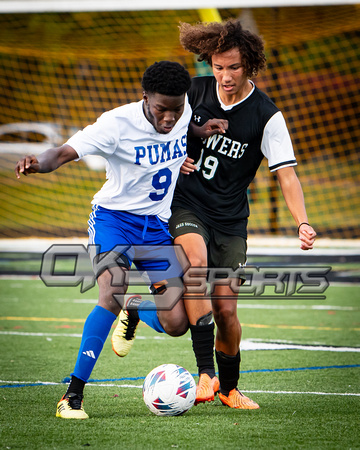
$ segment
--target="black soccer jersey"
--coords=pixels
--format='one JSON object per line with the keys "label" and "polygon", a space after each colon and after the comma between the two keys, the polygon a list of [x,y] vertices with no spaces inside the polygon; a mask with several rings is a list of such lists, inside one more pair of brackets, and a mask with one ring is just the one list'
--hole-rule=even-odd
{"label": "black soccer jersey", "polygon": [[229,234],[247,237],[246,229],[249,212],[247,189],[254,177],[264,156],[268,158],[270,170],[296,165],[293,149],[283,116],[279,110],[266,94],[255,87],[248,97],[230,108],[222,104],[217,92],[217,83],[214,77],[194,77],[188,96],[193,112],[192,120],[199,125],[203,125],[208,119],[221,118],[229,120],[229,127],[224,135],[218,134],[205,139],[201,139],[188,136],[188,155],[195,160],[198,170],[189,175],[180,174],[175,192],[172,206],[184,208],[192,211],[202,220],[210,226]]}

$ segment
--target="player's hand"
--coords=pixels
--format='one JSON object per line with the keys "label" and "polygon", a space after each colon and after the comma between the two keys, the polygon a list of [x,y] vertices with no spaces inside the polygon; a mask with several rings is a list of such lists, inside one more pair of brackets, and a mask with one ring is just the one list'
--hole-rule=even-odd
{"label": "player's hand", "polygon": [[189,130],[190,134],[196,137],[205,138],[215,134],[224,134],[228,128],[228,121],[224,119],[209,119],[203,126],[199,126],[192,122],[190,123]]}
{"label": "player's hand", "polygon": [[187,157],[180,169],[180,172],[183,174],[188,175],[196,170],[196,166],[192,163],[194,163],[194,160],[189,157]]}
{"label": "player's hand", "polygon": [[303,250],[307,250],[312,249],[315,241],[316,236],[316,232],[315,231],[311,226],[306,224],[302,224],[300,227],[299,234],[299,238],[301,242],[300,248]]}
{"label": "player's hand", "polygon": [[18,161],[15,167],[15,173],[17,178],[20,179],[20,174],[27,176],[28,174],[35,173],[39,172],[40,166],[38,159],[34,155],[30,155],[24,157]]}

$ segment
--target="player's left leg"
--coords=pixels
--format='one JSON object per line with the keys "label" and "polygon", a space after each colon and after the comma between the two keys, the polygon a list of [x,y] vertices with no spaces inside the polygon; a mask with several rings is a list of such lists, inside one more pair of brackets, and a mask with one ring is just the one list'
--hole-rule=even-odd
{"label": "player's left leg", "polygon": [[240,345],[242,330],[237,314],[237,294],[234,294],[230,286],[216,286],[214,290],[212,303],[215,322],[217,325],[217,331],[215,339],[215,354],[219,372],[220,388],[219,397],[222,403],[232,408],[241,409],[259,409],[258,404],[241,393],[237,388],[240,372]]}
{"label": "player's left leg", "polygon": [[[181,246],[185,253],[191,266],[191,275],[185,276],[186,293],[184,296],[184,303],[188,317],[189,317],[192,345],[198,369],[199,379],[196,389],[196,397],[195,404],[198,404],[213,401],[219,388],[219,381],[215,374],[214,355],[214,324],[212,312],[211,301],[208,295],[206,286],[207,274],[207,259],[206,232],[201,232],[203,229],[199,220],[190,213],[187,213],[186,219],[180,216],[179,221],[198,225],[198,228],[193,227],[189,231],[197,230],[197,232],[188,232],[189,229],[182,227],[181,232],[175,239],[175,243]],[[195,289],[193,287],[198,284]]]}
{"label": "player's left leg", "polygon": [[[245,239],[240,236],[228,235],[217,230],[212,229],[209,249],[210,267],[215,268],[216,276],[212,277],[210,273],[212,303],[214,318],[217,328],[215,340],[215,354],[219,372],[220,388],[219,397],[222,403],[232,408],[247,409],[255,409],[260,408],[257,404],[243,395],[237,388],[240,368],[240,345],[242,330],[237,313],[237,307],[238,289],[244,281],[244,276],[239,270],[246,262],[247,243]],[[225,278],[219,279],[222,275]]]}
{"label": "player's left leg", "polygon": [[137,247],[134,263],[139,271],[148,275],[151,285],[150,289],[154,300],[143,300],[140,295],[134,295],[126,301],[124,310],[120,314],[119,321],[112,335],[112,346],[115,353],[119,356],[126,356],[132,347],[135,336],[136,328],[140,320],[147,324],[157,332],[166,333],[172,336],[182,336],[188,329],[189,325],[182,298],[184,287],[182,280],[183,266],[179,261],[170,236],[167,230],[167,225],[156,218],[149,216],[143,245]]}
{"label": "player's left leg", "polygon": [[143,300],[140,295],[133,295],[126,300],[124,307],[120,313],[118,323],[112,335],[112,349],[118,356],[123,357],[127,355],[131,349],[134,342],[137,326],[140,320],[159,333],[165,333],[174,337],[184,335],[189,327],[188,318],[186,314],[182,297],[183,288],[181,279],[169,279],[156,283],[151,286],[151,291],[155,301]]}
{"label": "player's left leg", "polygon": [[178,248],[182,249],[190,265],[184,277],[185,292],[184,297],[184,303],[187,315],[189,319],[192,345],[198,369],[199,379],[196,389],[196,397],[195,404],[213,401],[219,388],[219,381],[215,374],[214,355],[214,325],[210,298],[207,292],[208,254],[208,246],[210,235],[210,228],[195,214],[189,210],[181,208],[174,208],[169,223],[169,227],[174,238],[174,242]]}

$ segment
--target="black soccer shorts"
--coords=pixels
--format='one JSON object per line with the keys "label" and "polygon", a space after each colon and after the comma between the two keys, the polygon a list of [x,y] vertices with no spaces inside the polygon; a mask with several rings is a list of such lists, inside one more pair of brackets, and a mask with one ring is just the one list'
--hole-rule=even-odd
{"label": "black soccer shorts", "polygon": [[193,212],[182,208],[175,208],[169,221],[169,230],[174,239],[179,236],[190,233],[196,233],[202,235],[208,250],[208,268],[230,268],[235,271],[240,267],[244,266],[246,262],[247,242],[243,237],[226,234],[206,224]]}

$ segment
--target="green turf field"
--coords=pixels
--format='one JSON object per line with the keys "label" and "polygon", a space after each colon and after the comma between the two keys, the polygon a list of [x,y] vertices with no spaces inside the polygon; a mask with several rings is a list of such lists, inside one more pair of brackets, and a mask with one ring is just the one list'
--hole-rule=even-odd
{"label": "green turf field", "polygon": [[[194,407],[182,417],[158,417],[151,414],[143,402],[141,388],[144,377],[154,367],[163,363],[178,363],[195,375],[196,367],[188,334],[177,339],[158,334],[141,324],[132,352],[121,360],[113,353],[108,339],[85,392],[85,409],[91,418],[86,421],[68,421],[54,417],[56,404],[66,389],[63,379],[69,376],[75,362],[84,320],[96,302],[97,287],[81,295],[79,288],[49,288],[38,280],[0,279],[0,328],[1,356],[0,385],[1,425],[0,448],[61,449],[90,447],[96,449],[166,449],[177,448],[198,449],[309,448],[349,449],[359,448],[360,364],[359,342],[360,330],[360,306],[358,285],[344,287],[332,286],[326,290],[326,300],[284,301],[240,300],[238,312],[243,324],[243,344],[240,388],[261,405],[258,411],[238,411],[222,406],[217,397],[214,403]],[[272,343],[275,349],[263,350]],[[295,348],[287,349],[290,344]]]}

